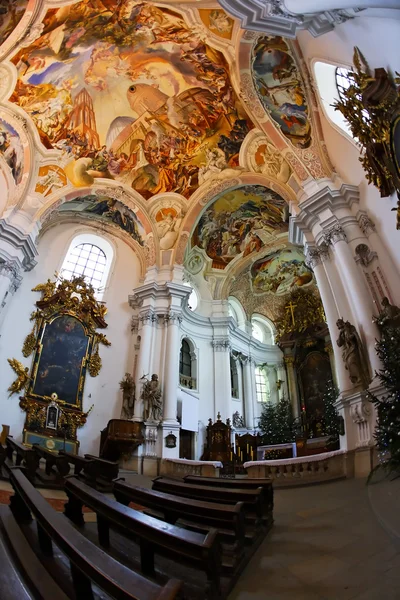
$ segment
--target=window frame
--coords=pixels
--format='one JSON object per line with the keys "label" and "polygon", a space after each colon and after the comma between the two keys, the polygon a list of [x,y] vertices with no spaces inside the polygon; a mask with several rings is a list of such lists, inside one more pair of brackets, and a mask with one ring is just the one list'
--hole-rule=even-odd
{"label": "window frame", "polygon": [[[255,374],[256,394],[256,401],[261,404],[270,401],[271,395],[271,391],[269,382],[267,374],[264,368],[256,365],[254,373]],[[259,380],[262,379],[262,381]]]}

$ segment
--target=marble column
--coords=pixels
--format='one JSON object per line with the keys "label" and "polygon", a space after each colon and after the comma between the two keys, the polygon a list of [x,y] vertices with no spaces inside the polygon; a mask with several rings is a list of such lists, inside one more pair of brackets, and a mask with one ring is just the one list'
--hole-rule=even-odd
{"label": "marble column", "polygon": [[296,376],[294,368],[294,357],[289,355],[284,356],[284,361],[286,365],[288,377],[289,391],[289,395],[293,413],[293,418],[298,418],[300,414],[300,407],[298,391]]}
{"label": "marble column", "polygon": [[244,395],[245,417],[245,423],[247,428],[253,430],[254,428],[254,406],[253,389],[252,380],[255,379],[255,375],[253,363],[251,357],[243,357],[242,360],[243,367],[244,387]]}
{"label": "marble column", "polygon": [[141,324],[139,331],[140,338],[141,337],[138,357],[136,365],[136,376],[135,380],[136,388],[136,399],[133,420],[138,421],[143,419],[143,401],[141,398],[143,383],[142,377],[146,375],[149,380],[151,377],[150,366],[152,339],[154,332],[154,324],[156,317],[153,311],[149,309],[139,315],[139,321]]}
{"label": "marble column", "polygon": [[5,307],[10,301],[13,295],[19,287],[22,281],[22,278],[20,270],[16,261],[5,261],[0,258],[0,326],[5,315]]}
{"label": "marble column", "polygon": [[170,423],[175,425],[177,422],[177,395],[179,384],[179,367],[180,345],[180,325],[182,321],[182,316],[180,312],[176,312],[170,311],[165,317],[165,321],[167,329],[167,353],[165,359],[164,382],[164,416],[163,423]]}
{"label": "marble column", "polygon": [[[230,342],[227,337],[222,339],[214,339],[211,343],[214,354],[214,386],[215,402],[214,411],[221,414],[221,419],[225,422],[227,418],[232,419],[231,400],[232,391],[231,386],[230,361]],[[216,413],[213,418],[216,419]]]}
{"label": "marble column", "polygon": [[[330,334],[331,340],[335,340],[338,336],[338,331],[336,323],[339,317],[338,312],[330,285],[323,265],[321,259],[321,254],[326,253],[326,248],[316,248],[308,247],[306,252],[307,262],[313,269],[318,288],[324,309]],[[331,362],[332,372],[341,392],[352,389],[353,385],[350,381],[349,377],[342,359],[341,352],[336,342],[331,346],[335,356],[335,360]]]}
{"label": "marble column", "polygon": [[351,250],[347,242],[346,234],[338,222],[323,234],[325,242],[332,245],[335,254],[337,258],[340,274],[346,290],[348,299],[353,307],[353,312],[357,315],[358,323],[370,362],[372,370],[371,374],[373,379],[375,371],[381,369],[381,364],[377,356],[375,349],[375,340],[380,337],[376,326],[372,321],[372,316],[374,313],[374,309],[371,296],[361,273],[356,264]]}

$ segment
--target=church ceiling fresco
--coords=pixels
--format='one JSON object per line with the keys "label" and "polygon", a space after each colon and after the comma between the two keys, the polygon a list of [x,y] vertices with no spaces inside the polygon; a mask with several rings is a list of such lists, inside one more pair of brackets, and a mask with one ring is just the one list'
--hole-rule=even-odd
{"label": "church ceiling fresco", "polygon": [[287,42],[280,36],[267,36],[258,39],[253,49],[252,56],[252,65],[253,79],[259,98],[267,112],[279,127],[284,136],[291,141],[294,146],[301,148],[308,148],[311,143],[311,122],[303,82],[294,57]]}
{"label": "church ceiling fresco", "polygon": [[0,0],[0,46],[4,43],[12,31],[14,30],[21,20],[28,4],[28,0]]}
{"label": "church ceiling fresco", "polygon": [[[62,150],[62,165],[70,182],[77,187],[91,185],[98,178],[115,179],[133,188],[147,198],[159,193],[178,192],[188,197],[197,189],[199,168],[207,164],[207,157],[212,149],[221,151],[226,167],[236,167],[241,144],[248,131],[253,127],[231,85],[228,66],[222,54],[202,40],[197,27],[190,28],[179,14],[167,8],[159,8],[152,4],[111,0],[84,0],[70,6],[47,10],[41,36],[28,47],[24,48],[12,59],[18,71],[17,83],[11,99],[26,111],[34,121],[44,146]],[[210,10],[206,16],[209,29],[217,35],[228,35],[230,20],[222,11]]]}
{"label": "church ceiling fresco", "polygon": [[288,247],[282,250],[279,250],[255,262],[252,266],[251,271],[251,284],[253,292],[257,294],[271,293],[281,296],[287,294],[294,288],[308,286],[313,283],[313,276],[312,272],[306,264],[304,255],[300,250],[295,247]]}
{"label": "church ceiling fresco", "polygon": [[196,227],[192,237],[192,245],[204,249],[213,262],[212,267],[223,269],[235,258],[240,255],[245,257],[269,244],[281,234],[285,235],[288,231],[288,206],[285,200],[275,192],[261,185],[246,185],[223,194],[203,213]]}
{"label": "church ceiling fresco", "polygon": [[216,35],[225,39],[231,39],[234,23],[233,19],[229,17],[225,11],[218,9],[199,9],[199,14],[202,21],[210,31]]}
{"label": "church ceiling fresco", "polygon": [[47,196],[58,189],[62,188],[67,182],[66,176],[64,172],[61,168],[56,165],[52,165],[48,166],[40,167],[39,172],[39,176],[36,184],[35,191],[42,194],[43,196]]}
{"label": "church ceiling fresco", "polygon": [[14,180],[16,184],[20,183],[22,179],[24,164],[24,152],[20,137],[13,127],[7,122],[0,118],[0,156],[2,156],[10,169]]}
{"label": "church ceiling fresco", "polygon": [[145,228],[135,212],[119,201],[103,195],[98,195],[90,194],[84,196],[75,198],[64,203],[56,210],[61,214],[68,211],[83,215],[84,217],[102,221],[114,224],[130,235],[130,237],[144,247]]}

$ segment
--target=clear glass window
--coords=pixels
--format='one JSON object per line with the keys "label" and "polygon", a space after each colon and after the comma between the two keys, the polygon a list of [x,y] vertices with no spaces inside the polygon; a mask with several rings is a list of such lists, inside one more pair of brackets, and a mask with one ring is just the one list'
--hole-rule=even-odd
{"label": "clear glass window", "polygon": [[268,379],[264,369],[259,367],[255,367],[256,391],[257,402],[265,402],[269,401],[270,397],[270,388]]}
{"label": "clear glass window", "polygon": [[74,276],[80,275],[84,275],[86,281],[89,283],[98,291],[105,274],[106,262],[106,255],[102,250],[93,244],[87,243],[83,243],[77,245],[69,252],[64,261],[61,271],[61,276],[70,279]]}

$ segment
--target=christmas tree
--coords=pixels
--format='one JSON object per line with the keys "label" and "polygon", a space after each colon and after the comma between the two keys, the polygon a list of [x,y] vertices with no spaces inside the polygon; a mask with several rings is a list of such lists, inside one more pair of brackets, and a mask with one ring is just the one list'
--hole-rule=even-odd
{"label": "christmas tree", "polygon": [[328,444],[332,445],[338,442],[340,431],[340,417],[335,405],[338,395],[338,391],[333,381],[328,379],[324,393],[324,419],[323,430],[324,434],[330,437]]}
{"label": "christmas tree", "polygon": [[376,407],[378,420],[374,435],[380,454],[380,463],[391,471],[400,471],[400,334],[399,329],[388,327],[383,330],[381,340],[376,343],[376,351],[384,366],[378,373],[379,380],[388,392],[383,396],[379,397],[369,393],[370,399]]}
{"label": "christmas tree", "polygon": [[263,435],[263,442],[268,445],[273,444],[277,444],[290,442],[294,440],[293,427],[293,417],[290,402],[283,397],[277,404],[273,404],[270,402],[266,402],[263,407],[259,422],[259,427]]}

